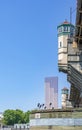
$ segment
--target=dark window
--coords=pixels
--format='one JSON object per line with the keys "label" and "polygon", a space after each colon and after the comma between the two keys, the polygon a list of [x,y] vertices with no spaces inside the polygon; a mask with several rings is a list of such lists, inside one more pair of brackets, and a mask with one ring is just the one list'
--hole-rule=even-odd
{"label": "dark window", "polygon": [[61,33],[62,32],[62,28],[59,28],[58,32]]}
{"label": "dark window", "polygon": [[64,28],[65,33],[67,30],[68,32],[68,27],[66,25]]}
{"label": "dark window", "polygon": [[60,47],[62,47],[62,42],[60,42]]}

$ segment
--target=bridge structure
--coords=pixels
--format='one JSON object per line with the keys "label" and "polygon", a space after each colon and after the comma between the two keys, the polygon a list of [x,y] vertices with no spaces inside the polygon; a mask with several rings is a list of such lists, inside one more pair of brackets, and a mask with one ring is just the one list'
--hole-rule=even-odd
{"label": "bridge structure", "polygon": [[58,27],[58,65],[59,71],[61,71],[67,74],[67,79],[70,83],[71,84],[70,91],[70,96],[69,100],[71,101],[73,107],[82,107],[82,0],[77,0],[76,18],[76,22],[74,27],[71,23],[70,23],[66,21],[60,25]]}

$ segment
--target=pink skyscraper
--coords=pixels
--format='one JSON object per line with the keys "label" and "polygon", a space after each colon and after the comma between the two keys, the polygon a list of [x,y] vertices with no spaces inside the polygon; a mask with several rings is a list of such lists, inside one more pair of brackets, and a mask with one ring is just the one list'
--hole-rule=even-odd
{"label": "pink skyscraper", "polygon": [[58,77],[46,77],[45,80],[45,105],[47,109],[51,109],[54,108],[54,109],[58,108]]}

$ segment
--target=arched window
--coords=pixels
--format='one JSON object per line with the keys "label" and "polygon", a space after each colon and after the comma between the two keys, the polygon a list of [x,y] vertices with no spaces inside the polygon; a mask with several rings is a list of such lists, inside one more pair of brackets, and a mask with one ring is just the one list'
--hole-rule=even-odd
{"label": "arched window", "polygon": [[59,47],[62,47],[62,43],[61,41]]}
{"label": "arched window", "polygon": [[64,31],[67,32],[68,31],[68,27],[66,26],[64,26]]}

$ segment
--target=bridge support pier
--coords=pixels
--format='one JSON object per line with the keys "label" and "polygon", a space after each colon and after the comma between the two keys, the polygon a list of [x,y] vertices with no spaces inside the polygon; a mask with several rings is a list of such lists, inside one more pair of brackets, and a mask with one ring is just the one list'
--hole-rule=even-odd
{"label": "bridge support pier", "polygon": [[82,107],[82,90],[80,93],[80,102],[79,107]]}
{"label": "bridge support pier", "polygon": [[82,93],[80,93],[80,92],[74,85],[73,83],[71,86],[71,91],[70,89],[71,93],[69,101],[70,99],[71,102],[73,107],[80,107],[82,105],[81,101],[82,103],[82,97],[80,97]]}

